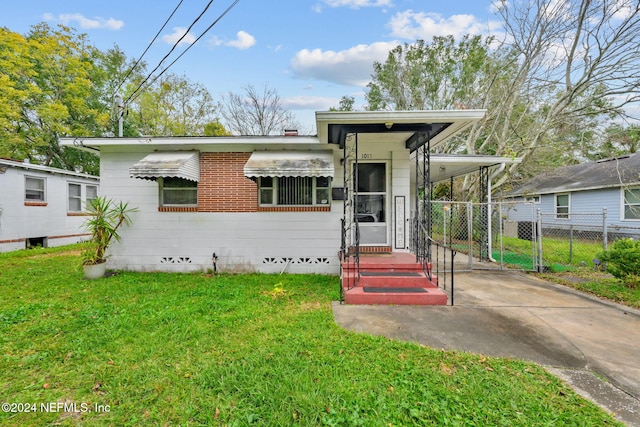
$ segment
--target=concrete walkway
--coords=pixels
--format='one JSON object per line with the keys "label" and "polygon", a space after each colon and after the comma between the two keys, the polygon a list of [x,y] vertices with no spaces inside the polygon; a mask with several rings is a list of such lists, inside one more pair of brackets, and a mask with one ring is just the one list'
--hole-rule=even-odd
{"label": "concrete walkway", "polygon": [[640,311],[605,302],[563,286],[552,284],[523,273],[508,271],[476,271],[468,273],[458,273],[455,277],[455,306],[366,306],[333,304],[335,321],[346,329],[402,340],[416,342],[436,348],[471,352],[494,356],[524,359],[546,366],[551,372],[567,381],[576,391],[614,413],[618,419],[630,426],[640,427]]}

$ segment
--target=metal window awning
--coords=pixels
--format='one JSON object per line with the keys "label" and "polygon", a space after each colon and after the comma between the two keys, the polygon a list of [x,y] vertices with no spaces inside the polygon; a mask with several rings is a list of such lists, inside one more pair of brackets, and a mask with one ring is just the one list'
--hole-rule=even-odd
{"label": "metal window awning", "polygon": [[252,153],[244,168],[244,176],[249,177],[334,177],[334,160],[332,151],[257,151]]}
{"label": "metal window awning", "polygon": [[175,177],[198,182],[200,174],[199,155],[199,151],[181,151],[179,152],[156,152],[149,154],[129,168],[130,177],[151,180],[156,180],[160,177]]}

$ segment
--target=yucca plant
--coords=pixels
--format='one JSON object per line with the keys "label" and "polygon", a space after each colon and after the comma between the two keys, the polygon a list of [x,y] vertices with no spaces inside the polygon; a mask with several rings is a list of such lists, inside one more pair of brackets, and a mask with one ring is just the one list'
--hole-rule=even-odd
{"label": "yucca plant", "polygon": [[106,262],[106,251],[113,240],[120,241],[120,236],[117,230],[123,225],[131,225],[130,213],[135,212],[137,208],[130,208],[127,203],[120,202],[116,204],[113,200],[101,196],[91,200],[86,209],[90,215],[85,222],[84,228],[91,233],[91,239],[87,242],[82,254],[82,265],[91,265],[100,264]]}

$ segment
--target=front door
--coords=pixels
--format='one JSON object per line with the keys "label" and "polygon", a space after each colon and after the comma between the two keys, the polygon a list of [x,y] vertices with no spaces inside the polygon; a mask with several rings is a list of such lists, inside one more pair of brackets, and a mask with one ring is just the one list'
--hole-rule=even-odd
{"label": "front door", "polygon": [[358,163],[357,174],[357,190],[356,210],[360,231],[360,245],[388,245],[387,206],[387,194],[386,163]]}

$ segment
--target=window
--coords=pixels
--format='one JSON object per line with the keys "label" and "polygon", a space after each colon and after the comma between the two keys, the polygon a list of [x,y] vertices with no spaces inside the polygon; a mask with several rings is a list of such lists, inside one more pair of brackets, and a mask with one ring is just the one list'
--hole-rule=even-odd
{"label": "window", "polygon": [[197,182],[180,178],[165,177],[159,179],[160,187],[160,203],[162,206],[171,205],[197,205]]}
{"label": "window", "polygon": [[640,188],[633,189],[624,189],[624,220],[640,220]]}
{"label": "window", "polygon": [[98,187],[93,185],[87,185],[86,188],[86,205],[88,206],[90,205],[92,200],[98,197]]}
{"label": "window", "polygon": [[556,204],[555,210],[556,214],[556,218],[560,218],[567,219],[569,218],[569,209],[570,199],[569,194],[559,194],[555,196]]}
{"label": "window", "polygon": [[76,184],[70,183],[68,186],[68,212],[78,212],[82,211],[82,192],[81,194],[82,187],[80,184]]}
{"label": "window", "polygon": [[540,196],[528,196],[524,198],[525,201],[530,203],[534,203],[536,204],[540,203]]}
{"label": "window", "polygon": [[259,199],[260,205],[282,205],[286,206],[305,205],[330,205],[331,177],[259,177]]}
{"label": "window", "polygon": [[97,196],[98,187],[94,185],[83,184],[79,183],[68,183],[68,212],[74,213],[77,212],[86,212],[91,203],[91,200],[95,199]]}
{"label": "window", "polygon": [[25,182],[25,201],[38,201],[45,202],[45,179],[43,178],[26,177]]}

